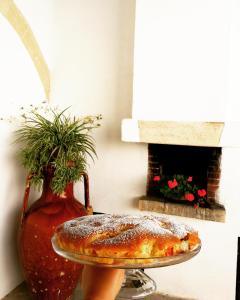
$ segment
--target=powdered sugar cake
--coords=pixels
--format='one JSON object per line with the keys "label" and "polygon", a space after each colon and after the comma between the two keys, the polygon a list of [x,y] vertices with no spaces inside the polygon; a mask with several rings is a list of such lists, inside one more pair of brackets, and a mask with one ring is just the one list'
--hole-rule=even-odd
{"label": "powdered sugar cake", "polygon": [[109,264],[114,263],[115,259],[125,259],[129,262],[132,259],[144,259],[148,264],[151,259],[164,257],[175,256],[181,253],[187,253],[197,248],[201,243],[198,236],[198,232],[188,225],[177,223],[167,218],[150,215],[116,215],[104,214],[102,215],[94,215],[81,217],[65,222],[56,229],[55,240],[59,248],[65,251],[75,253],[81,255],[84,260],[89,260],[97,262]]}

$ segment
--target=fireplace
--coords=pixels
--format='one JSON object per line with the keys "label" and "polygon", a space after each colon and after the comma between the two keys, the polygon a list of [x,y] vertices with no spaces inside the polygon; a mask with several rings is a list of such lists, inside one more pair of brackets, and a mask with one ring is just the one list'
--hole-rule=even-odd
{"label": "fireplace", "polygon": [[[146,196],[140,199],[139,203],[140,209],[152,210],[164,213],[216,221],[225,221],[225,210],[220,200],[219,194],[221,174],[221,167],[222,147],[211,147],[191,146],[177,145],[155,144],[148,144],[148,168]],[[176,178],[177,188],[168,187],[169,182],[173,182]],[[185,197],[190,194],[193,198]],[[177,192],[173,190],[179,190],[179,196]],[[192,192],[186,192],[191,189],[192,187]],[[203,197],[198,196],[198,192]]]}

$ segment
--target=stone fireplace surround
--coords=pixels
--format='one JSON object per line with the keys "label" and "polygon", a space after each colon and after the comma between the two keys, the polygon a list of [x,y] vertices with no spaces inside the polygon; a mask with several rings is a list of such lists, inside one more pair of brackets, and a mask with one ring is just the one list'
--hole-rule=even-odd
{"label": "stone fireplace surround", "polygon": [[[175,215],[219,222],[225,222],[225,209],[221,202],[220,192],[221,184],[221,167],[222,145],[224,134],[225,124],[222,122],[196,122],[138,121],[131,119],[125,119],[122,123],[122,140],[127,141],[148,143],[148,168],[146,194],[139,198],[139,209],[157,212],[170,215]],[[186,168],[183,175],[189,174],[188,172],[196,174],[197,169],[201,169],[200,173],[196,176],[202,176],[207,192],[207,196],[209,207],[200,207],[196,209],[191,205],[182,201],[176,202],[169,201],[161,197],[156,192],[152,178],[156,175],[162,175],[162,169],[164,164],[166,169],[166,163],[173,168],[172,174],[179,174],[182,168],[174,170],[174,166],[180,160],[184,161]],[[171,165],[170,156],[174,157]],[[196,169],[193,168],[195,163]]]}

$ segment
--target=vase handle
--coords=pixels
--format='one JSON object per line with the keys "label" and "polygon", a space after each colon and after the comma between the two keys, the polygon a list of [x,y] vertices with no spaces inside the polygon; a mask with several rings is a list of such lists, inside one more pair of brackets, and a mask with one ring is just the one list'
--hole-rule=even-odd
{"label": "vase handle", "polygon": [[23,224],[23,220],[28,206],[29,193],[30,193],[31,180],[33,176],[33,174],[29,174],[26,179],[25,190],[24,194],[22,210],[21,215],[21,220],[20,218],[21,225]]}
{"label": "vase handle", "polygon": [[84,193],[85,207],[87,211],[87,213],[88,215],[93,214],[93,209],[91,205],[90,205],[89,188],[89,178],[87,173],[84,172],[80,174],[83,176],[84,182]]}
{"label": "vase handle", "polygon": [[[31,184],[31,180],[33,176],[33,174],[29,174],[26,179],[25,190],[24,194],[23,203],[22,209],[20,222],[23,223],[23,220],[25,216],[26,211],[28,206],[28,202]],[[93,209],[91,205],[90,206],[89,189],[89,178],[87,174],[88,173],[81,173],[84,179],[84,191],[85,207],[88,215],[93,214]]]}

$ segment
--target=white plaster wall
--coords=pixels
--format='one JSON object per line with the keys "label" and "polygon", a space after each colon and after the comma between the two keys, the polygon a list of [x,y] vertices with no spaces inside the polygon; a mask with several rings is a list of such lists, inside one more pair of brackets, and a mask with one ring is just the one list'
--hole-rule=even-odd
{"label": "white plaster wall", "polygon": [[239,114],[235,113],[240,109],[237,101],[239,94],[238,82],[239,76],[239,59],[237,53],[239,53],[239,2],[234,0],[209,0],[197,1],[185,0],[181,1],[171,0],[137,0],[136,11],[134,78],[133,117],[137,119],[188,121],[223,121],[232,118],[239,120]]}
{"label": "white plaster wall", "polygon": [[[96,211],[113,212],[138,212],[136,208],[137,198],[145,193],[147,162],[147,145],[120,142],[120,127],[121,119],[131,116],[134,17],[135,13],[135,0],[72,0],[50,1],[41,1],[42,6],[38,3],[43,18],[40,18],[34,4],[24,0],[17,0],[19,5],[28,16],[34,32],[41,40],[43,49],[48,49],[52,55],[46,50],[47,60],[51,66],[52,82],[52,90],[51,101],[62,106],[72,105],[73,112],[77,114],[92,114],[103,113],[103,126],[95,131],[98,158],[94,163],[90,163],[90,191],[92,204]],[[222,224],[191,219],[178,218],[198,228],[203,241],[203,248],[200,254],[191,261],[175,266],[150,270],[147,272],[156,280],[159,292],[167,292],[174,295],[183,296],[200,300],[234,300],[237,238],[239,227],[238,215],[240,211],[237,188],[240,178],[238,167],[240,163],[239,149],[224,149],[223,162],[224,170],[222,198],[226,204],[227,212],[227,222]],[[22,197],[24,182],[21,169],[16,167],[13,159],[8,157],[8,142],[11,129],[6,125],[1,125],[0,137],[3,144],[0,154],[1,174],[0,191],[3,199],[8,199],[0,203],[0,237],[1,241],[0,256],[0,298],[21,281],[21,277],[18,265],[15,244],[16,221]],[[14,80],[14,88],[20,80],[29,84],[15,94],[17,104],[27,98],[38,102],[42,92],[33,84],[35,74],[33,70],[28,70],[24,62],[19,75]],[[8,90],[0,91],[0,97],[6,101],[0,104],[8,112],[12,110],[7,99],[11,98]],[[0,74],[8,72],[7,51],[1,65]],[[218,96],[226,88],[215,82]],[[83,197],[80,184],[77,187],[79,198]],[[166,1],[166,6],[170,7],[178,1]],[[226,3],[221,0],[220,5],[222,14]],[[221,74],[218,79],[225,85],[225,77]],[[46,20],[44,12],[46,8],[50,17]],[[222,116],[223,105],[218,112],[217,117]],[[231,67],[237,72],[233,59]],[[225,96],[221,96],[220,103],[224,103]],[[47,33],[48,25],[51,32],[51,38]],[[41,30],[43,25],[46,32],[45,36]],[[220,33],[217,42],[223,41]],[[233,46],[237,43],[233,42],[232,51],[237,55]],[[12,75],[17,72],[16,63]],[[31,93],[25,98],[22,93]],[[239,28],[235,28],[235,39]],[[9,35],[3,39],[8,43]],[[222,49],[220,54],[226,53]],[[227,12],[231,8],[226,7]],[[176,103],[176,108],[180,109]]]}
{"label": "white plaster wall", "polygon": [[[17,247],[17,231],[24,190],[25,180],[25,173],[18,163],[15,156],[15,147],[13,144],[12,133],[16,125],[0,120],[0,192],[1,196],[0,207],[0,299],[22,281],[22,277],[18,262]],[[0,118],[9,118],[20,114],[20,108],[24,105],[37,104],[44,100],[44,91],[39,80],[38,75],[28,54],[15,32],[4,17],[0,14],[0,80],[1,84],[0,93]]]}

